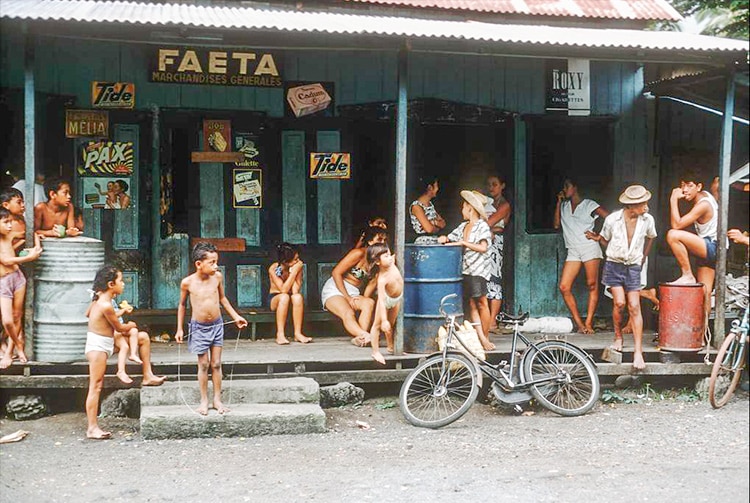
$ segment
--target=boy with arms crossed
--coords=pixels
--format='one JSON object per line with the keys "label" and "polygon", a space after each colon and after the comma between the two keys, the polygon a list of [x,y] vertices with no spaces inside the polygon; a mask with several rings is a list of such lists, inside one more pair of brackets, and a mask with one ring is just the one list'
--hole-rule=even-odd
{"label": "boy with arms crossed", "polygon": [[622,330],[623,326],[623,315],[622,310],[627,304],[634,341],[633,368],[640,371],[645,368],[642,347],[643,323],[640,304],[641,276],[641,269],[653,243],[653,239],[657,236],[653,217],[648,214],[648,202],[652,194],[642,185],[631,185],[620,195],[619,200],[623,205],[623,209],[613,212],[607,216],[600,234],[586,230],[586,237],[606,246],[606,259],[602,275],[602,283],[610,288],[614,304],[612,313],[615,335],[615,339],[612,348],[621,352],[623,348]]}
{"label": "boy with arms crossed", "polygon": [[187,298],[189,294],[191,310],[188,347],[190,352],[198,355],[198,376],[201,398],[198,413],[202,415],[208,415],[208,370],[210,365],[212,371],[213,393],[213,406],[220,415],[230,410],[221,403],[221,383],[222,377],[221,358],[223,342],[223,321],[221,315],[221,306],[231,316],[238,328],[247,327],[247,321],[237,313],[225,296],[222,275],[218,270],[218,254],[214,245],[206,242],[198,242],[192,250],[192,259],[195,265],[196,272],[183,279],[180,288],[181,292],[177,315],[177,327],[175,338],[178,343],[182,343],[184,335],[183,328]]}

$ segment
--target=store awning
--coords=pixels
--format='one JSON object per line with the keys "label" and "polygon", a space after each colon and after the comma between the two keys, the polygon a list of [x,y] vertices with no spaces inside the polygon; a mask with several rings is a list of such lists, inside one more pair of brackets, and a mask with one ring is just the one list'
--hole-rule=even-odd
{"label": "store awning", "polygon": [[745,59],[750,45],[747,40],[737,40],[675,32],[670,32],[529,25],[516,25],[460,20],[443,20],[366,14],[356,10],[346,13],[342,12],[300,11],[232,5],[201,5],[178,3],[142,3],[133,1],[47,0],[1,0],[0,5],[0,19],[39,21],[58,21],[92,23],[103,23],[223,29],[241,29],[332,34],[393,36],[398,37],[476,41],[556,48],[596,48],[696,52]]}

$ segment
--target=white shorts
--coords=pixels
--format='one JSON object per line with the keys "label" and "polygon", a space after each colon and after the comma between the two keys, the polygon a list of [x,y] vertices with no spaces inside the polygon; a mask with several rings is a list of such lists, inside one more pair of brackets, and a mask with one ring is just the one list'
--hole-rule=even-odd
{"label": "white shorts", "polygon": [[85,353],[92,351],[96,351],[105,352],[108,357],[112,355],[114,350],[114,338],[100,335],[92,332],[87,332],[87,336],[85,348]]}
{"label": "white shorts", "polygon": [[591,244],[582,245],[567,249],[568,252],[566,261],[577,262],[587,262],[596,259],[602,259],[603,255],[601,247],[598,242],[592,241]]}
{"label": "white shorts", "polygon": [[[326,281],[321,292],[321,302],[324,309],[327,301],[329,299],[336,296],[343,296],[341,292],[338,289],[332,277]],[[343,282],[347,292],[350,297],[355,297],[360,296],[359,289],[344,280]]]}

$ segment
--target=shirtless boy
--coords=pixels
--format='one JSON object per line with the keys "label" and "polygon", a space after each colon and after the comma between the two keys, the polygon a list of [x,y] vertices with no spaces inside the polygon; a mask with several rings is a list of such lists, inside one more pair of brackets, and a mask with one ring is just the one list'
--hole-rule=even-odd
{"label": "shirtless boy", "polygon": [[43,235],[51,237],[61,237],[58,225],[63,227],[65,236],[75,237],[83,233],[75,224],[74,208],[71,202],[71,192],[70,185],[67,181],[56,178],[52,178],[45,181],[45,192],[48,198],[47,202],[37,204],[34,208],[34,231]]}
{"label": "shirtless boy", "polygon": [[25,241],[26,224],[24,219],[25,205],[23,194],[17,188],[10,188],[3,190],[0,194],[0,205],[9,211],[13,218],[12,232],[19,234],[13,241],[13,245],[15,250],[22,248]]}
{"label": "shirtless boy", "polygon": [[20,362],[24,363],[28,360],[24,350],[24,342],[21,323],[26,289],[26,280],[18,264],[35,260],[43,252],[40,243],[41,236],[36,236],[35,245],[25,256],[16,256],[16,251],[13,246],[13,241],[19,235],[12,230],[14,218],[6,208],[0,206],[0,313],[4,330],[9,339],[4,352],[0,361],[0,369],[7,369],[12,363],[14,348],[17,353]]}
{"label": "shirtless boy", "polygon": [[607,215],[600,235],[586,230],[586,237],[606,246],[606,259],[602,275],[602,283],[610,288],[614,304],[612,313],[615,335],[615,339],[612,348],[620,352],[623,348],[623,315],[622,311],[626,304],[631,321],[634,343],[633,368],[640,371],[645,368],[642,346],[643,322],[640,303],[641,273],[643,264],[657,235],[653,217],[648,214],[648,202],[652,195],[645,187],[638,185],[631,185],[620,195],[619,200],[624,208]]}
{"label": "shirtless boy", "polygon": [[385,360],[379,349],[379,340],[381,331],[385,334],[388,354],[393,354],[394,348],[393,329],[395,325],[403,295],[404,281],[395,263],[395,257],[391,252],[386,244],[379,243],[369,246],[367,252],[367,260],[370,267],[370,280],[365,291],[365,297],[377,289],[377,298],[373,324],[370,332],[372,349],[372,358],[380,364],[386,364]]}
{"label": "shirtless boy", "polygon": [[177,315],[177,327],[175,338],[178,343],[182,343],[184,337],[183,326],[188,295],[191,309],[191,320],[189,325],[188,344],[190,352],[198,355],[198,378],[200,389],[201,401],[197,410],[200,415],[208,415],[208,370],[210,365],[212,370],[213,394],[213,406],[220,415],[230,410],[221,403],[221,383],[222,377],[221,358],[223,342],[223,321],[221,315],[221,306],[231,316],[238,328],[247,327],[247,321],[237,313],[225,296],[222,275],[218,269],[218,254],[214,245],[206,242],[198,242],[192,250],[192,259],[195,265],[196,272],[183,279],[180,286],[180,298]]}

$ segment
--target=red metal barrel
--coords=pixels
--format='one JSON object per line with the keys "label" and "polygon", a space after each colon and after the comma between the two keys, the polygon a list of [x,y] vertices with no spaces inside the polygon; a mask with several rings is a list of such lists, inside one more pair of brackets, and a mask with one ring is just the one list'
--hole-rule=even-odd
{"label": "red metal barrel", "polygon": [[704,290],[702,284],[690,284],[676,285],[661,283],[659,287],[659,298],[660,302],[659,317],[659,347],[664,350],[673,351],[698,351],[703,347],[704,341],[703,337],[705,329],[704,306]]}

